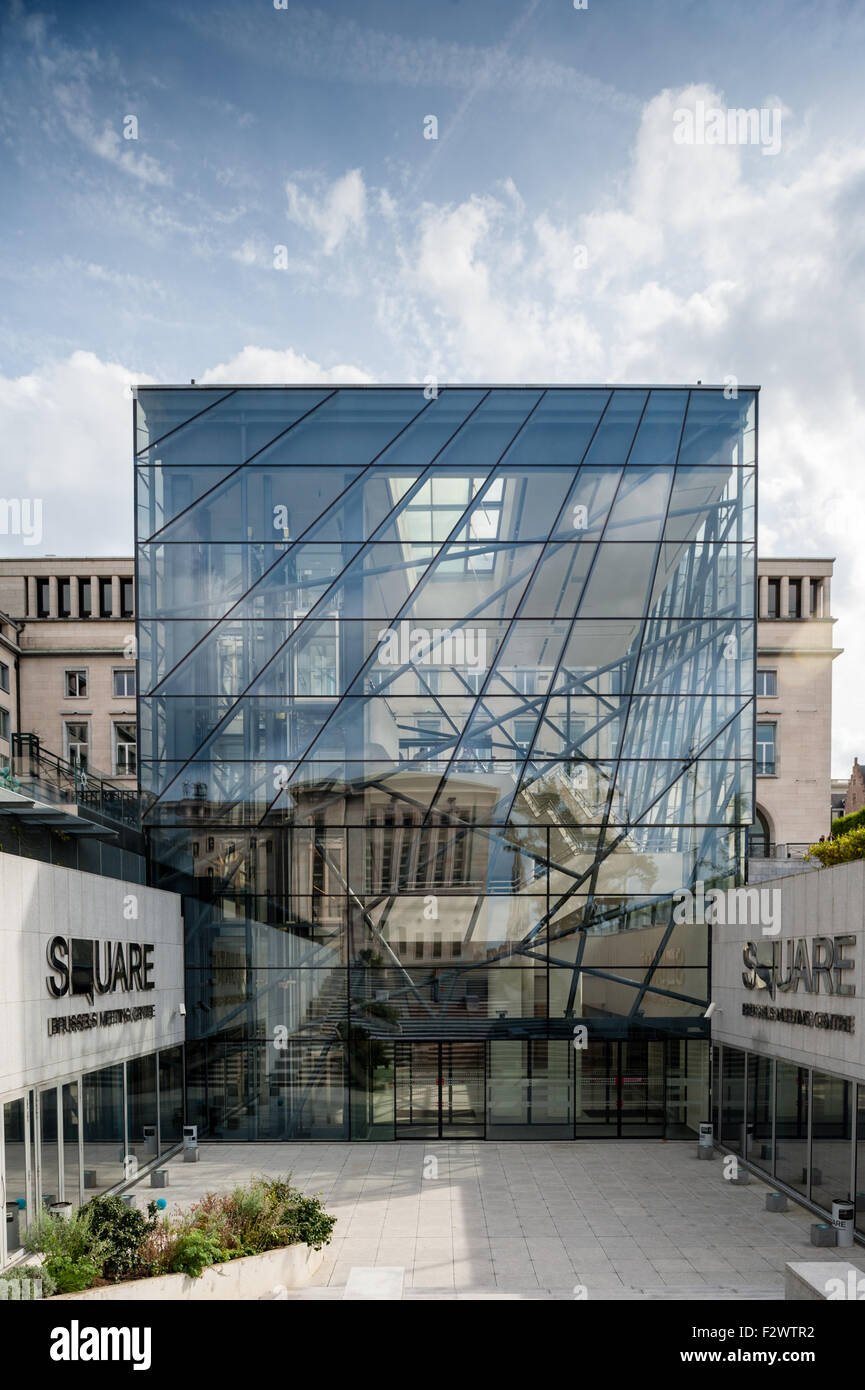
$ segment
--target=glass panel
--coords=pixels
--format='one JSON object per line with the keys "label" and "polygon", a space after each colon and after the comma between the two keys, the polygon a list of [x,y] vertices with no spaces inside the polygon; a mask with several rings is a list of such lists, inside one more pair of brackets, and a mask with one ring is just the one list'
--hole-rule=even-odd
{"label": "glass panel", "polygon": [[41,1204],[46,1207],[60,1200],[60,1170],[57,1089],[52,1088],[39,1093],[40,1128]]}
{"label": "glass panel", "polygon": [[725,1046],[723,1050],[721,1085],[721,1141],[725,1147],[739,1154],[743,1154],[743,1141],[745,1118],[745,1052]]}
{"label": "glass panel", "polygon": [[749,1053],[747,1071],[748,1093],[746,1135],[746,1158],[755,1165],[771,1174],[773,1167],[772,1142],[772,1081],[773,1059]]}
{"label": "glass panel", "polygon": [[776,1141],[775,1178],[807,1196],[808,1160],[808,1071],[778,1058],[776,1064]]}
{"label": "glass panel", "polygon": [[21,1247],[21,1237],[26,1229],[29,1217],[28,1205],[29,1191],[29,1160],[25,1101],[23,1097],[3,1104],[5,1168],[5,1220],[7,1257]]}
{"label": "glass panel", "polygon": [[155,1054],[130,1060],[126,1065],[127,1099],[128,1113],[127,1117],[129,1154],[137,1159],[140,1167],[157,1154],[157,1099],[156,1092],[157,1058]]}
{"label": "glass panel", "polygon": [[121,1182],[124,1177],[123,1070],[122,1063],[85,1075],[83,1081],[84,1132],[84,1165],[83,1182],[85,1199],[96,1195]]}
{"label": "glass panel", "polygon": [[812,1129],[811,1200],[830,1212],[832,1200],[849,1200],[852,1151],[853,1117],[853,1084],[849,1081],[814,1070],[812,1077]]}
{"label": "glass panel", "polygon": [[179,1046],[159,1053],[158,1061],[159,1073],[159,1147],[161,1153],[182,1139],[183,1115],[183,1048]]}
{"label": "glass panel", "polygon": [[81,1171],[79,1145],[80,1131],[79,1089],[77,1081],[65,1084],[62,1088],[63,1122],[63,1148],[64,1200],[78,1206],[81,1201]]}
{"label": "glass panel", "polygon": [[618,1132],[619,1100],[618,1081],[618,1044],[605,1041],[589,1041],[585,1049],[574,1049],[574,1063],[576,1071],[575,1094],[575,1137],[615,1137]]}

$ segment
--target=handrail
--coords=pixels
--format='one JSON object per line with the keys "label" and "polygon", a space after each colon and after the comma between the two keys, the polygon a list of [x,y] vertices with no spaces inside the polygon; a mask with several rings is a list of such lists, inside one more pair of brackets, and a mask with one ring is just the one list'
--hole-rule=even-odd
{"label": "handrail", "polygon": [[140,829],[142,801],[137,790],[121,787],[98,773],[43,748],[37,735],[30,733],[12,733],[12,771],[21,789],[37,798],[60,804],[72,803],[116,822]]}

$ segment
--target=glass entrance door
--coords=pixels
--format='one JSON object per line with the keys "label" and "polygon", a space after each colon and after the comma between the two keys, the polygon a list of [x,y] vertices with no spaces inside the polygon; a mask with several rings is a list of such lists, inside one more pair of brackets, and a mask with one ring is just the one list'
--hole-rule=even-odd
{"label": "glass entrance door", "polygon": [[33,1184],[31,1164],[32,1156],[29,1133],[30,1119],[28,1098],[22,1097],[3,1104],[3,1167],[5,1208],[3,1215],[3,1237],[0,1253],[4,1261],[21,1248],[21,1238],[27,1226]]}
{"label": "glass entrance door", "polygon": [[576,1078],[575,1137],[663,1137],[665,1129],[664,1088],[664,1044],[660,1041],[605,1041],[590,1042],[585,1049],[576,1051]]}
{"label": "glass entrance door", "polygon": [[481,1042],[418,1042],[395,1044],[395,1113],[397,1138],[484,1138],[485,1064],[485,1045]]}

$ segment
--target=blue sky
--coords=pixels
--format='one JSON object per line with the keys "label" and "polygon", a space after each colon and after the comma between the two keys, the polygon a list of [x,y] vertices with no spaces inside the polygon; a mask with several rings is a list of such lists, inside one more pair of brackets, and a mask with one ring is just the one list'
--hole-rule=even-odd
{"label": "blue sky", "polygon": [[[836,771],[844,772],[860,746],[859,690],[865,669],[856,620],[865,588],[859,518],[862,512],[863,210],[865,206],[865,6],[855,3],[706,3],[573,0],[459,0],[275,6],[272,0],[204,4],[0,3],[0,165],[5,213],[0,228],[0,493],[43,498],[45,553],[130,551],[129,384],[135,381],[273,380],[722,381],[761,383],[761,542],[764,553],[836,556],[836,721]],[[780,146],[676,143],[676,111],[759,107],[780,113]],[[427,116],[438,120],[438,140],[423,138]],[[2,537],[3,554],[22,549],[19,537]]]}

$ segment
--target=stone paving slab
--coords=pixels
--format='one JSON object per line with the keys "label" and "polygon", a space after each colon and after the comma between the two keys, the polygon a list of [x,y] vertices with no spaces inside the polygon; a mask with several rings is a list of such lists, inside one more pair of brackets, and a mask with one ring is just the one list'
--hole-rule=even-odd
{"label": "stone paving slab", "polygon": [[[403,1269],[402,1299],[574,1299],[582,1286],[589,1300],[783,1299],[785,1263],[792,1260],[845,1260],[865,1271],[865,1248],[819,1250],[810,1245],[809,1231],[814,1215],[791,1200],[786,1213],[766,1213],[764,1196],[772,1187],[757,1177],[741,1188],[724,1180],[721,1162],[699,1163],[694,1142],[584,1140],[527,1144],[438,1142],[391,1144],[202,1144],[199,1164],[183,1164],[181,1155],[169,1161],[169,1187],[151,1192],[145,1179],[135,1189],[141,1201],[163,1195],[172,1209],[188,1208],[207,1190],[226,1190],[256,1174],[287,1175],[307,1194],[318,1193],[337,1222],[334,1238],[310,1287],[289,1293],[291,1298],[343,1298],[355,1269]],[[430,1158],[437,1159],[437,1177],[425,1178]]]}

